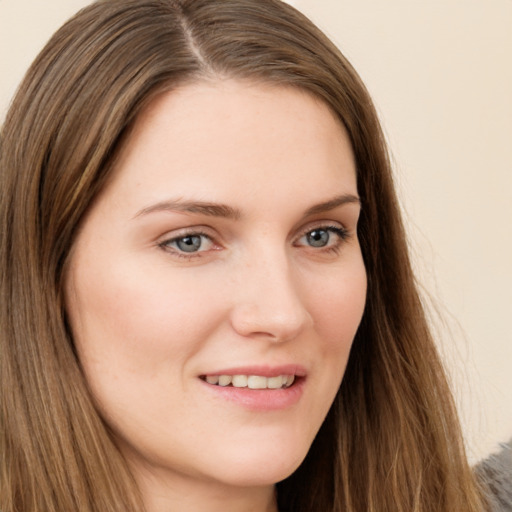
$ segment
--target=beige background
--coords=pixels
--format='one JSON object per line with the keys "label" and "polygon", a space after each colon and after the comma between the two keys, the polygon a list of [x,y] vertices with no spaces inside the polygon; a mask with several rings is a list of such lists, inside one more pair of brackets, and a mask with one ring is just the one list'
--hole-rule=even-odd
{"label": "beige background", "polygon": [[[390,144],[420,280],[439,313],[434,315],[441,346],[452,374],[470,455],[474,461],[494,449],[497,443],[512,436],[512,308],[512,29],[512,0],[386,0],[289,0],[315,20],[337,43],[361,74],[376,102]],[[9,101],[26,68],[53,31],[71,14],[89,2],[84,0],[0,0],[0,120],[4,117]]]}

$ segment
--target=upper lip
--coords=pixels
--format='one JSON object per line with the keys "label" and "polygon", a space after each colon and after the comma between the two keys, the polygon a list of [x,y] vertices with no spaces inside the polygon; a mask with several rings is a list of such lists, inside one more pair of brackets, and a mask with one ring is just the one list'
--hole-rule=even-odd
{"label": "upper lip", "polygon": [[266,377],[275,377],[283,375],[294,375],[297,377],[305,377],[307,373],[305,368],[301,365],[297,364],[285,364],[283,365],[272,366],[266,365],[260,365],[242,366],[226,368],[208,372],[204,374],[204,376],[225,375],[254,375]]}

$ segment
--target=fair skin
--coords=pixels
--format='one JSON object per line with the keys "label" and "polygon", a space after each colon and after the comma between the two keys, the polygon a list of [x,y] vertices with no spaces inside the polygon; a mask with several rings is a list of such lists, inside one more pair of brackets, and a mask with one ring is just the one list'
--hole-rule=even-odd
{"label": "fair skin", "polygon": [[87,215],[70,257],[66,283],[67,308],[80,361],[101,414],[110,426],[137,479],[149,512],[276,512],[274,484],[290,475],[303,460],[338,390],[365,303],[366,276],[356,231],[360,208],[353,155],[345,130],[322,102],[294,88],[227,80],[190,84],[158,97],[143,113],[122,152],[113,176]]}

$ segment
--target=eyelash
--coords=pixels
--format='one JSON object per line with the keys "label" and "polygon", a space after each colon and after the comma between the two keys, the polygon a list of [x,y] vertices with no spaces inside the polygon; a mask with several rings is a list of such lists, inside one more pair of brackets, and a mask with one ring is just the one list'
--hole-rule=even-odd
{"label": "eyelash", "polygon": [[[320,225],[306,230],[296,239],[299,240],[315,231],[324,231],[337,236],[338,240],[334,245],[318,247],[318,248],[310,246],[313,250],[317,249],[320,252],[339,254],[342,245],[349,239],[351,235],[349,231],[343,227],[331,225]],[[207,251],[196,251],[188,253],[175,248],[170,247],[170,244],[178,242],[186,238],[199,237],[206,238],[215,246],[215,242],[210,235],[202,231],[189,231],[158,243],[158,246],[166,252],[171,252],[174,256],[190,260],[191,259],[202,257],[202,253]]]}
{"label": "eyelash", "polygon": [[[332,225],[320,225],[320,226],[309,228],[302,233],[298,239],[299,240],[315,231],[325,231],[331,234],[335,234],[338,239],[333,245],[319,247],[318,250],[328,253],[339,254],[341,247],[350,237],[350,233],[346,228],[338,226]],[[309,246],[313,249],[316,248]]]}
{"label": "eyelash", "polygon": [[177,236],[163,241],[158,244],[160,248],[180,258],[191,259],[200,257],[203,251],[199,251],[187,253],[184,251],[180,251],[179,249],[171,248],[169,244],[177,242],[186,238],[196,237],[200,237],[208,239],[212,244],[216,244],[215,243],[212,237],[206,233],[201,231],[191,231],[189,232],[185,232]]}

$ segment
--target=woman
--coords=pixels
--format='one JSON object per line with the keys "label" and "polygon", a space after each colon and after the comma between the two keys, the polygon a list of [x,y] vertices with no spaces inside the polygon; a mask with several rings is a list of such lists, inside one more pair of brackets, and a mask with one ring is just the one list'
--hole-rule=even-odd
{"label": "woman", "polygon": [[227,0],[110,0],[87,7],[55,34],[27,74],[4,124],[1,143],[2,387],[2,466],[0,502],[1,511],[251,510],[260,511],[482,511],[485,507],[466,461],[453,404],[414,283],[382,133],[370,97],[349,63],[315,26],[292,8],[277,1]]}

